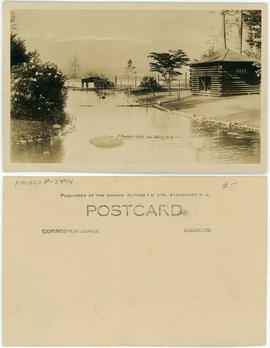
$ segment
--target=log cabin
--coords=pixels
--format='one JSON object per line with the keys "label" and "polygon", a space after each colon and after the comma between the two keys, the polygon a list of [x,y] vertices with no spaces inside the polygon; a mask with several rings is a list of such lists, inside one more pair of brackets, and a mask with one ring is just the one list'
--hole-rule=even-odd
{"label": "log cabin", "polygon": [[260,92],[260,79],[256,73],[256,69],[253,64],[254,63],[254,59],[243,54],[240,54],[229,49],[220,49],[213,54],[196,62],[190,63],[190,87],[192,94],[197,95],[226,96],[232,95],[253,94]]}

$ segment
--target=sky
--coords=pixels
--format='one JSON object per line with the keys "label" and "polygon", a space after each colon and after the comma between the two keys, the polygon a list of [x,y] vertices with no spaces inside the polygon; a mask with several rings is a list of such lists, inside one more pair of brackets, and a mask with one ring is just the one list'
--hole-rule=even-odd
{"label": "sky", "polygon": [[[183,49],[191,59],[199,58],[203,51],[211,45],[211,36],[216,35],[221,38],[222,21],[220,11],[158,10],[15,10],[16,30],[21,38],[25,40],[29,50],[38,50],[42,60],[56,63],[66,72],[73,57],[78,57],[81,71],[91,71],[117,73],[123,73],[128,60],[132,59],[138,74],[145,74],[149,69],[149,60],[146,56],[152,51],[166,51],[170,49]],[[222,45],[222,41],[218,43]]]}

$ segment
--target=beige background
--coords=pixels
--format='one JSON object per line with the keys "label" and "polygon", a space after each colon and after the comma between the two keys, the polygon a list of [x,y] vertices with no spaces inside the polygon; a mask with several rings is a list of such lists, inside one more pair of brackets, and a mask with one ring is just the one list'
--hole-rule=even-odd
{"label": "beige background", "polygon": [[[51,183],[43,184],[46,178],[28,177],[9,177],[4,179],[3,294],[3,344],[8,345],[221,345],[259,345],[265,343],[266,289],[266,219],[267,179],[263,177],[72,177],[73,184],[59,183],[59,178],[50,177]],[[114,217],[86,216],[86,204],[181,204],[184,212],[182,216]],[[100,233],[54,234],[42,234],[42,228],[99,228]],[[203,196],[183,198],[156,197],[158,193],[197,193]],[[105,194],[105,198],[60,198],[60,194]],[[184,228],[211,228],[211,232],[184,233]],[[155,197],[136,198],[125,195],[138,193],[153,194]],[[107,198],[107,194],[124,194],[125,198]]]}
{"label": "beige background", "polygon": [[212,164],[202,163],[190,164],[172,163],[166,158],[161,159],[159,163],[132,163],[132,160],[128,163],[116,162],[110,163],[109,158],[106,162],[99,164],[89,161],[82,161],[74,166],[71,162],[67,164],[57,163],[12,163],[10,159],[10,130],[9,113],[10,107],[9,103],[10,99],[9,82],[10,78],[9,57],[9,13],[11,9],[102,9],[150,9],[163,10],[161,9],[190,10],[216,10],[224,8],[224,4],[190,3],[101,3],[56,3],[50,2],[5,2],[3,9],[3,73],[4,83],[3,94],[4,106],[3,129],[4,147],[3,158],[4,170],[9,171],[41,171],[97,172],[128,172],[173,173],[182,172],[189,173],[193,172],[202,173],[261,173],[266,171],[267,145],[267,120],[267,24],[267,5],[260,3],[244,3],[238,4],[226,3],[226,9],[262,9],[262,19],[263,23],[262,40],[262,67],[261,100],[261,164]]}

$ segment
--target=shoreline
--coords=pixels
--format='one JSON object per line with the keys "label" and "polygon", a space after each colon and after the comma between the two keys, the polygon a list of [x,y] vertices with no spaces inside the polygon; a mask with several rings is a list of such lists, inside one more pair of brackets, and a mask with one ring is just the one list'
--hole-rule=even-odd
{"label": "shoreline", "polygon": [[[217,119],[213,117],[206,116],[205,113],[196,112],[192,111],[190,112],[182,111],[176,108],[170,108],[166,106],[167,104],[181,102],[177,99],[172,100],[158,100],[150,102],[147,106],[149,107],[153,107],[162,111],[171,113],[194,120],[200,121],[221,127],[225,129],[228,129],[232,131],[242,131],[255,133],[259,135],[261,133],[260,128],[252,126],[248,124],[240,124],[239,122],[229,121],[223,118]],[[140,98],[135,98],[136,102],[140,104],[141,106],[145,106],[145,100],[141,100]],[[217,97],[216,101],[222,103],[225,99],[218,99],[222,97]],[[183,103],[188,97],[184,97],[180,99]],[[205,102],[205,99],[202,101]],[[196,105],[195,108],[196,110]]]}
{"label": "shoreline", "polygon": [[149,106],[153,107],[165,112],[170,112],[174,114],[178,114],[179,115],[187,118],[204,122],[217,125],[222,126],[231,130],[241,130],[253,132],[257,134],[260,134],[260,129],[256,128],[257,127],[252,127],[248,125],[241,125],[237,123],[229,122],[222,120],[218,120],[210,118],[208,118],[204,116],[191,113],[184,112],[177,110],[172,110],[161,105],[157,103],[149,105]]}

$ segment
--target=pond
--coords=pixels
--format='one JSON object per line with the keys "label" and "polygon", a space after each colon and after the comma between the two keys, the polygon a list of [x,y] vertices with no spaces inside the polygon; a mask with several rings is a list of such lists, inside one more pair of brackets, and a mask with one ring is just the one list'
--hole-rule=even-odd
{"label": "pond", "polygon": [[95,163],[96,169],[100,164],[119,163],[179,163],[183,164],[196,163],[227,163],[248,164],[260,162],[260,138],[256,133],[230,130],[202,121],[186,118],[178,114],[168,113],[152,107],[128,106],[136,103],[134,97],[118,92],[108,92],[105,98],[93,91],[69,90],[67,106],[66,110],[72,117],[72,122],[65,129],[60,131],[58,136],[53,136],[45,141],[28,143],[18,141],[11,144],[11,157],[13,162],[36,163],[65,163],[73,166],[75,172],[77,163]]}

